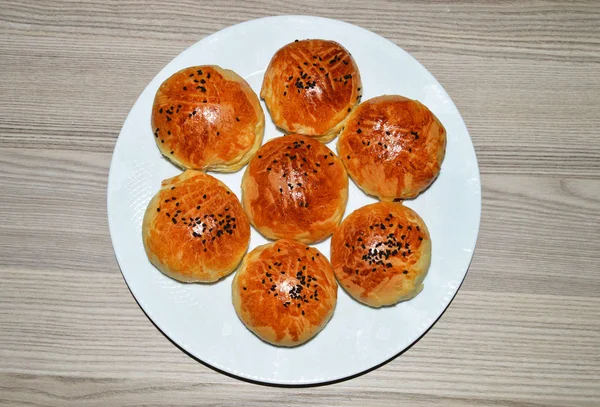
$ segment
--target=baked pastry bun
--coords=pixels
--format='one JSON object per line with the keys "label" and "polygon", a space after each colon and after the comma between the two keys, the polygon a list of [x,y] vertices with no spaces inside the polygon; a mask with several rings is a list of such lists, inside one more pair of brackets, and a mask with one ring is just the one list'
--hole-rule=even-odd
{"label": "baked pastry bun", "polygon": [[431,240],[426,225],[417,213],[399,203],[389,202],[379,202],[362,207],[350,214],[342,223],[333,235],[331,243],[331,261],[338,282],[354,299],[373,307],[389,306],[414,297],[423,289],[423,281],[429,268],[431,257]]}
{"label": "baked pastry bun", "polygon": [[161,189],[151,200],[147,208],[142,225],[143,242],[149,260],[162,272],[170,277],[183,282],[214,282],[231,273],[239,264],[248,248],[250,237],[250,225],[238,199],[227,186],[212,176],[199,171],[188,170],[180,175],[163,181]]}
{"label": "baked pastry bun", "polygon": [[343,217],[348,195],[348,178],[341,160],[326,146],[308,137],[299,135],[287,135],[269,141],[259,149],[248,165],[242,180],[242,202],[251,223],[261,234],[270,239],[292,239],[305,243],[314,243],[331,235]]}
{"label": "baked pastry bun", "polygon": [[261,144],[264,132],[264,114],[258,98],[247,82],[233,71],[213,65],[190,67],[177,72],[162,83],[156,94],[152,110],[152,129],[158,146],[163,155],[182,168],[226,172],[234,172],[244,166]]}
{"label": "baked pastry bun", "polygon": [[323,142],[329,141],[336,137],[340,130],[344,119],[354,106],[359,103],[361,92],[361,80],[358,68],[350,53],[341,45],[333,41],[310,39],[290,43],[278,50],[272,58],[266,71],[260,95],[265,101],[274,124],[287,132],[296,133],[314,137]]}
{"label": "baked pastry bun", "polygon": [[428,187],[438,175],[445,155],[446,139],[446,131],[444,127],[430,110],[418,101],[395,95],[386,95],[367,100],[358,106],[349,116],[338,141],[338,151],[351,177],[362,190],[385,201],[414,198]]}
{"label": "baked pastry bun", "polygon": [[245,257],[233,280],[232,289],[232,300],[237,314],[246,327],[263,340],[277,346],[295,346],[305,343],[323,329],[333,314],[337,300],[337,284],[330,263],[318,250],[292,240],[281,240],[255,248]]}

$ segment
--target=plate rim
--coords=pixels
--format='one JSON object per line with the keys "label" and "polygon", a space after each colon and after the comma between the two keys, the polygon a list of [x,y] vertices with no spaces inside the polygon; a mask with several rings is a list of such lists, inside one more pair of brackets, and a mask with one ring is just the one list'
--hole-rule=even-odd
{"label": "plate rim", "polygon": [[[383,36],[360,26],[341,20],[317,16],[305,15],[281,15],[263,17],[249,20],[228,26],[196,41],[185,48],[162,67],[144,87],[131,107],[120,130],[112,152],[107,183],[107,214],[110,238],[117,263],[122,276],[130,292],[150,322],[179,349],[204,365],[218,372],[237,379],[261,385],[291,387],[305,387],[337,383],[357,377],[379,368],[393,360],[408,350],[424,337],[437,323],[447,310],[461,288],[470,269],[475,253],[481,225],[482,201],[481,175],[474,143],[462,115],[453,100],[443,86],[428,69],[412,55],[401,47]],[[248,25],[259,24],[273,20],[313,20],[318,23],[340,24],[368,35],[378,37],[379,40],[395,47],[423,68],[423,73],[435,82],[448,97],[448,101],[457,113],[457,118],[465,129],[469,142],[476,175],[477,193],[473,195],[477,201],[476,231],[473,236],[470,246],[470,257],[463,275],[455,288],[449,291],[451,298],[442,302],[442,309],[433,322],[408,345],[402,348],[384,356],[382,361],[368,368],[347,374],[329,377],[316,378],[305,380],[294,380],[271,378],[265,378],[243,373],[198,356],[191,350],[187,349],[173,338],[169,330],[164,328],[148,309],[144,301],[136,294],[136,290],[128,280],[121,266],[123,261],[118,252],[115,242],[115,227],[111,219],[111,196],[114,192],[111,187],[114,183],[115,174],[112,170],[116,159],[116,152],[122,140],[121,136],[126,125],[131,119],[132,110],[140,101],[147,87],[172,63],[197,44],[238,29]]]}

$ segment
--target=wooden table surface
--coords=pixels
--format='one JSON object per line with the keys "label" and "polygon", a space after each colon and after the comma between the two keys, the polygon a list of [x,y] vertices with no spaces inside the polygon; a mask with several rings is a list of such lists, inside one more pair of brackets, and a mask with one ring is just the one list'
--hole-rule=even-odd
{"label": "wooden table surface", "polygon": [[[596,1],[409,2],[348,0],[337,2],[317,0],[295,3],[262,0],[211,2],[118,1],[0,1],[0,405],[187,405],[294,406],[320,404],[343,406],[600,406],[600,74],[600,3]],[[139,94],[159,70],[185,48],[219,29],[257,17],[282,14],[313,14],[349,21],[386,37],[415,56],[445,87],[464,117],[476,148],[482,177],[483,212],[477,249],[467,278],[449,309],[424,338],[402,355],[378,369],[348,381],[313,388],[284,388],[255,385],[219,373],[184,354],[154,327],[128,291],[115,260],[107,227],[106,190],[110,159],[122,123]]]}

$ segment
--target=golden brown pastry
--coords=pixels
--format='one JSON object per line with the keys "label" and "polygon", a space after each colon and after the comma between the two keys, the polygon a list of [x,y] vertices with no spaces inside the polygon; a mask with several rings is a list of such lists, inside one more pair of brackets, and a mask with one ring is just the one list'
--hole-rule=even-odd
{"label": "golden brown pastry", "polygon": [[387,95],[364,101],[348,118],[338,141],[338,151],[352,179],[368,194],[376,196],[383,201],[413,198],[426,189],[435,179],[439,173],[445,153],[446,139],[445,128],[428,108],[419,102],[401,96]]}
{"label": "golden brown pastry", "polygon": [[228,172],[237,171],[246,164],[252,155],[261,145],[264,132],[264,114],[258,98],[246,81],[234,72],[213,65],[189,67],[176,73],[162,83],[155,97],[152,112],[152,127],[157,144],[163,155],[182,168]]}
{"label": "golden brown pastry", "polygon": [[248,220],[237,198],[226,185],[209,175],[199,171],[188,170],[180,175],[163,181],[161,189],[151,200],[145,214],[142,227],[143,241],[148,258],[161,272],[177,280],[184,282],[213,282],[231,273],[237,267],[248,248],[250,236],[250,228]]}
{"label": "golden brown pastry", "polygon": [[275,125],[286,131],[314,137],[323,142],[331,141],[339,133],[344,118],[359,101],[361,94],[361,80],[357,65],[348,51],[337,42],[315,39],[292,42],[278,50],[273,57],[266,71],[260,95],[265,101]]}
{"label": "golden brown pastry", "polygon": [[318,250],[291,240],[281,240],[255,248],[247,255],[235,276],[232,286],[232,299],[237,314],[246,327],[266,342],[280,346],[296,346],[306,342],[323,329],[333,314],[337,300],[337,284],[330,263]]}
{"label": "golden brown pastry", "polygon": [[317,141],[308,137],[299,135],[288,135],[271,140],[261,147],[250,162],[242,179],[242,202],[252,224],[264,236],[271,239],[289,238],[305,243],[313,243],[321,240],[332,234],[343,216],[348,196],[348,179],[343,165],[339,159],[329,148]]}
{"label": "golden brown pastry", "polygon": [[347,217],[333,235],[331,243],[331,261],[338,282],[356,300],[373,307],[392,305],[400,301],[411,299],[421,291],[431,260],[431,241],[426,225],[417,213],[399,203],[389,202],[379,202],[359,208]]}

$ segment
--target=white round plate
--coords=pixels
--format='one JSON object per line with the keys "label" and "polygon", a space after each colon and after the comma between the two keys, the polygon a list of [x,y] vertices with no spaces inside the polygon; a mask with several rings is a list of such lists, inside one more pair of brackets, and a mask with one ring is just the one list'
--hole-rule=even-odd
{"label": "white round plate", "polygon": [[[232,26],[207,37],[187,49],[167,65],[147,86],[129,113],[118,138],[111,163],[108,187],[108,219],[115,253],[126,282],[139,304],[160,330],[191,355],[224,372],[253,381],[291,385],[315,384],[342,379],[366,371],[392,358],[407,348],[428,330],[448,306],[465,276],[473,254],[479,227],[481,204],[480,178],[474,149],[465,125],[454,103],[433,76],[411,56],[393,43],[369,31],[340,21],[306,16],[284,16],[259,19]],[[215,284],[182,284],[163,275],[147,260],[141,238],[141,222],[148,202],[159,189],[162,180],[177,175],[181,171],[163,158],[156,147],[150,123],[153,98],[160,84],[176,71],[192,65],[215,64],[235,71],[247,80],[258,95],[264,72],[273,54],[282,46],[297,39],[318,38],[336,40],[350,51],[358,64],[363,82],[363,100],[384,94],[400,94],[420,101],[431,109],[447,129],[447,151],[440,176],[428,190],[416,199],[405,202],[422,216],[430,231],[433,246],[431,267],[424,283],[425,288],[415,299],[390,307],[374,310],[351,299],[340,287],[337,307],[329,325],[311,341],[296,348],[278,348],[263,342],[245,328],[237,317],[231,302],[232,275]],[[351,181],[346,216],[357,208],[376,200],[363,194]],[[225,182],[239,198],[242,171],[231,174],[210,173]],[[263,105],[266,117],[265,141],[281,135],[269,118],[267,108]],[[252,229],[250,250],[267,241]],[[328,257],[329,239],[315,246]],[[328,145],[335,152],[335,140]]]}

